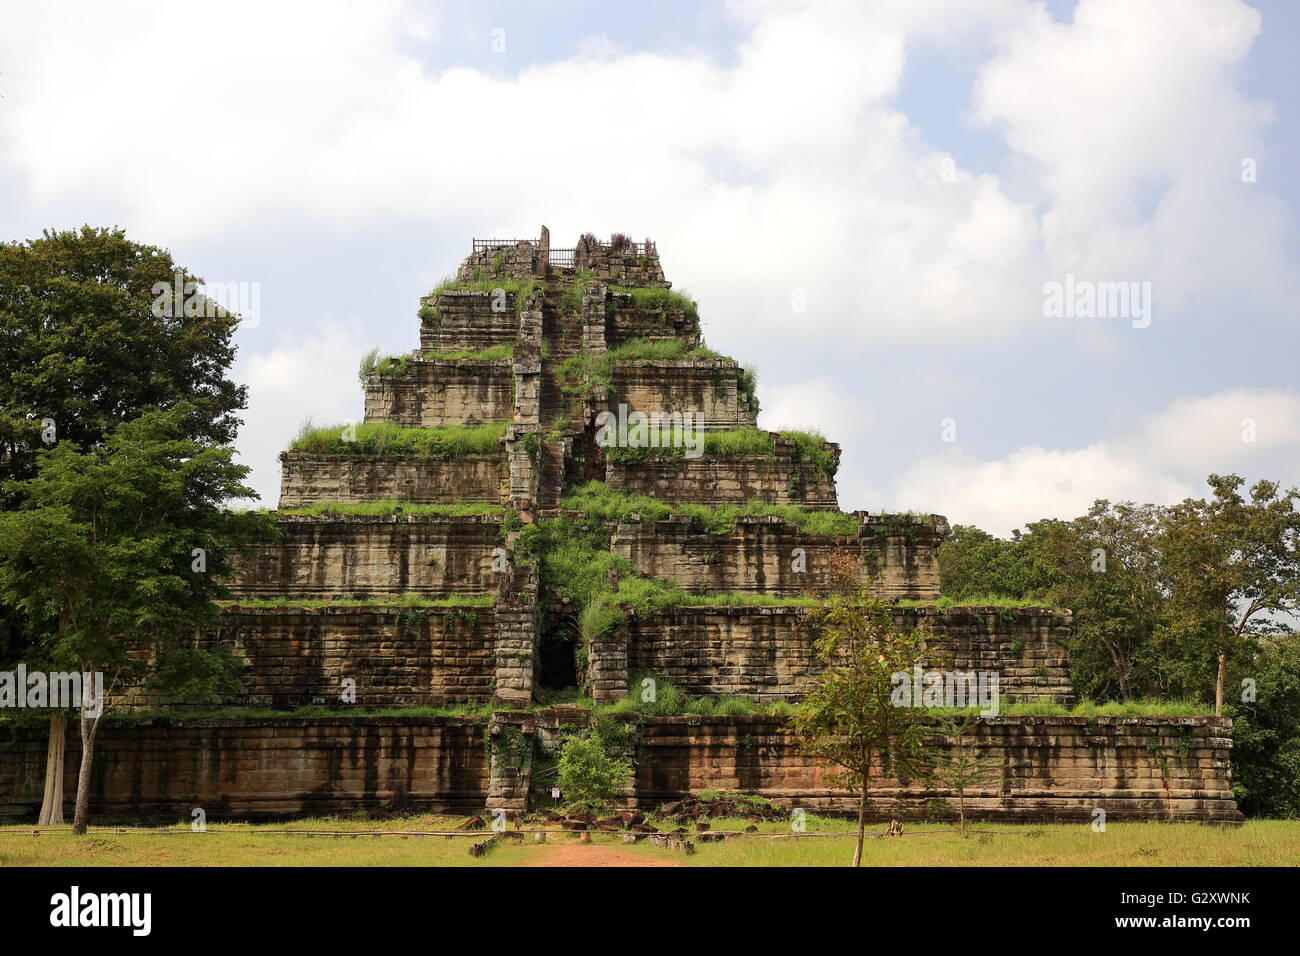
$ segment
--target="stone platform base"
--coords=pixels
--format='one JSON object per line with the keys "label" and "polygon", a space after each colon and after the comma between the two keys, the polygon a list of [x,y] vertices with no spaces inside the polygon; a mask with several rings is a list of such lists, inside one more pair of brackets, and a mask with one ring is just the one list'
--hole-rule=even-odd
{"label": "stone platform base", "polygon": [[[268,819],[358,810],[477,812],[487,805],[519,808],[527,801],[532,750],[553,750],[560,735],[586,724],[583,711],[496,714],[492,719],[455,717],[263,718],[135,721],[103,725],[97,744],[92,811],[98,820],[189,820],[194,807],[204,809],[209,820]],[[999,717],[980,723],[977,737],[996,767],[988,780],[966,792],[968,817],[1013,822],[1092,821],[1100,808],[1109,820],[1182,820],[1232,823],[1241,819],[1229,787],[1230,719],[1209,717],[1169,718]],[[618,715],[633,724],[628,746],[636,761],[634,802],[647,808],[707,789],[760,794],[780,804],[830,813],[854,808],[854,797],[833,785],[826,772],[798,751],[781,717],[645,717]],[[39,809],[45,762],[45,733],[31,727],[0,744],[0,820],[31,821]],[[918,781],[883,780],[873,792],[873,816],[921,819],[955,803],[956,795]],[[69,738],[65,786],[71,812],[79,754],[74,733]]]}

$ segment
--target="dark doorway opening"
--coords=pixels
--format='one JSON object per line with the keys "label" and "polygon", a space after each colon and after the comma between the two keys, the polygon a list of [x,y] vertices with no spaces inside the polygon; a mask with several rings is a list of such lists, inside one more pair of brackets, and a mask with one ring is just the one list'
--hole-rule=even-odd
{"label": "dark doorway opening", "polygon": [[578,683],[576,656],[579,634],[576,622],[570,617],[551,620],[542,632],[540,640],[538,678],[541,688],[551,690],[577,689]]}

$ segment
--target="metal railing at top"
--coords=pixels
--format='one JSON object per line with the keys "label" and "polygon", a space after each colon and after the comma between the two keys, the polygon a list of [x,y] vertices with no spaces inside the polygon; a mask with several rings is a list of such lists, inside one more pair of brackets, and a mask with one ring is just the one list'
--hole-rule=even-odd
{"label": "metal railing at top", "polygon": [[548,264],[557,268],[574,268],[576,264],[576,249],[550,249],[548,256]]}
{"label": "metal railing at top", "polygon": [[613,242],[605,242],[597,241],[594,245],[604,250],[609,250],[615,253],[626,255],[639,256],[648,255],[653,248],[652,244],[648,242],[625,242],[616,246]]}
{"label": "metal railing at top", "polygon": [[476,253],[482,251],[500,248],[513,247],[522,242],[533,242],[536,240],[506,239],[472,239],[472,251]]}

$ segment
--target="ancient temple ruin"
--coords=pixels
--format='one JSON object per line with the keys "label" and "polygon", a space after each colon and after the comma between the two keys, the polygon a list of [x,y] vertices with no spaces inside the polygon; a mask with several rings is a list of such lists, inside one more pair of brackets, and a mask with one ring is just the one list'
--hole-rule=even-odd
{"label": "ancient temple ruin", "polygon": [[[155,721],[126,735],[102,730],[95,784],[98,813],[123,816],[165,815],[207,805],[210,818],[269,816],[387,806],[454,811],[526,807],[562,735],[591,721],[593,706],[634,699],[648,676],[692,697],[794,702],[816,665],[802,597],[825,593],[829,555],[848,551],[890,600],[901,623],[927,626],[955,670],[999,673],[1003,701],[1075,700],[1065,650],[1071,616],[1058,608],[939,607],[938,549],[947,529],[944,517],[840,513],[835,484],[840,448],[814,434],[761,432],[753,374],[704,346],[695,303],[671,290],[654,243],[583,235],[572,249],[552,249],[546,228],[536,240],[477,240],[455,276],[419,302],[419,347],[407,355],[367,360],[363,422],[309,433],[281,456],[280,540],[264,547],[232,584],[234,600],[204,641],[233,645],[244,658],[244,692],[230,704],[283,710],[287,716]],[[1228,785],[1230,721],[1214,718],[999,717],[980,722],[980,743],[1003,763],[999,779],[967,798],[968,812],[991,819],[1091,819],[1095,808],[1120,818],[1233,820],[1239,817]],[[708,788],[758,793],[788,805],[829,810],[853,805],[794,744],[780,715],[644,717],[632,706],[616,714],[638,773],[627,801],[646,806]],[[596,614],[546,558],[565,543],[556,528],[582,534],[578,546],[608,553]],[[16,794],[4,811],[16,816],[41,797],[42,737],[3,765]],[[946,794],[898,779],[877,789],[879,814],[917,815]],[[617,441],[657,422],[670,424],[658,446]],[[466,714],[401,716],[370,711],[465,707]],[[658,587],[675,599],[639,606],[630,594]],[[354,714],[288,716],[303,706]],[[697,428],[695,454],[685,444],[687,420]]]}

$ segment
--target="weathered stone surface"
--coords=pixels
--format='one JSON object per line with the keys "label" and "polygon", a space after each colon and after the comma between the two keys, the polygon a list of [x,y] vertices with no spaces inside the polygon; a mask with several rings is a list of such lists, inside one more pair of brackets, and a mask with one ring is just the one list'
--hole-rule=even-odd
{"label": "weathered stone surface", "polygon": [[[635,669],[652,673],[691,695],[739,695],[760,699],[798,699],[807,678],[820,670],[806,622],[807,607],[689,606],[628,618],[621,647],[613,639],[590,646],[589,674],[603,676]],[[937,667],[944,670],[998,672],[1002,701],[1020,701],[1053,698],[1064,703],[1073,703],[1066,651],[1060,642],[1069,634],[1069,617],[1049,609],[941,608],[894,608],[894,617],[907,626],[925,625],[931,632]],[[616,700],[628,691],[606,676],[603,685],[592,689],[595,700]]]}
{"label": "weathered stone surface", "polygon": [[623,522],[614,533],[611,549],[631,561],[643,575],[674,581],[686,590],[714,592],[746,592],[784,595],[825,593],[829,585],[830,555],[843,550],[861,558],[863,579],[877,584],[886,598],[933,600],[939,596],[938,549],[947,526],[943,518],[900,518],[888,525],[871,516],[859,515],[860,525],[857,535],[813,535],[804,533],[776,516],[741,516],[730,534],[713,534],[684,514],[653,522]]}
{"label": "weathered stone surface", "polygon": [[606,461],[605,482],[613,490],[643,495],[671,503],[689,502],[708,505],[741,504],[754,500],[768,503],[793,505],[810,510],[836,510],[838,506],[835,482],[809,463],[797,462],[782,448],[773,456],[707,455],[694,459],[682,457],[650,457],[631,465],[623,465],[610,460]]}
{"label": "weathered stone surface", "polygon": [[725,359],[688,359],[666,360],[639,359],[614,362],[612,394],[608,406],[613,411],[626,404],[628,412],[657,413],[695,413],[703,429],[725,429],[756,426],[757,413],[738,392],[738,382],[743,370],[735,362]]}
{"label": "weathered stone surface", "polygon": [[533,723],[527,714],[498,713],[493,715],[488,727],[489,767],[489,786],[486,803],[487,808],[515,811],[526,811],[534,756]]}
{"label": "weathered stone surface", "polygon": [[432,597],[496,592],[501,577],[493,571],[493,551],[501,545],[499,516],[385,515],[280,515],[280,541],[262,545],[254,555],[240,563],[240,571],[229,586],[235,597],[357,598],[362,600],[413,592]]}
{"label": "weathered stone surface", "polygon": [[525,709],[532,701],[538,628],[537,575],[533,569],[513,564],[509,569],[507,582],[495,604],[496,637],[495,650],[494,707]]}
{"label": "weathered stone surface", "polygon": [[[105,723],[98,732],[91,788],[91,814],[99,821],[188,821],[193,808],[203,808],[209,822],[328,814],[389,807],[411,811],[469,813],[483,808],[488,789],[488,760],[483,721],[456,717],[357,717],[334,718],[245,718],[184,721],[148,720],[125,725]],[[44,729],[22,730],[0,760],[0,819],[31,819],[40,808],[46,755]],[[79,748],[67,748],[64,794],[75,795]]]}
{"label": "weathered stone surface", "polygon": [[666,281],[660,264],[658,252],[653,242],[620,244],[600,242],[589,234],[580,238],[575,249],[575,268],[591,274],[599,281],[627,287],[668,287],[672,284]]}
{"label": "weathered stone surface", "polygon": [[426,456],[328,455],[287,452],[281,454],[282,475],[279,508],[286,509],[331,502],[350,503],[379,500],[396,500],[417,503],[491,503],[504,505],[508,500],[509,469],[504,449],[500,454],[466,455],[451,461]]}
{"label": "weathered stone surface", "polygon": [[442,360],[410,359],[402,372],[374,373],[366,377],[364,422],[369,423],[387,423],[410,427],[438,427],[460,425],[476,425],[513,420],[514,414],[514,377],[511,360],[468,359]]}
{"label": "weathered stone surface", "polygon": [[609,346],[614,347],[633,340],[680,340],[689,345],[697,345],[702,341],[698,319],[680,308],[647,308],[636,305],[631,293],[609,293],[608,305],[601,303],[604,315],[603,332]]}
{"label": "weathered stone surface", "polygon": [[416,706],[441,706],[490,700],[495,672],[496,621],[492,607],[233,607],[225,608],[218,624],[203,631],[198,646],[225,645],[243,657],[245,665],[239,676],[245,691],[229,699],[230,704],[252,707],[294,708],[313,705],[337,709],[351,704],[370,709]]}
{"label": "weathered stone surface", "polygon": [[500,295],[490,291],[468,291],[451,290],[421,298],[422,311],[432,317],[421,323],[420,346],[423,351],[475,351],[514,343],[518,325],[518,306],[515,293],[502,290]]}
{"label": "weathered stone surface", "polygon": [[[979,722],[975,745],[1002,765],[991,781],[966,790],[967,815],[978,820],[1092,822],[1095,809],[1105,810],[1107,820],[1146,819],[1240,821],[1229,783],[1229,752],[1223,743],[1232,721],[1213,717],[1156,718],[1004,717]],[[851,811],[856,799],[831,781],[825,768],[801,753],[781,718],[727,717],[645,718],[640,731],[637,787],[641,805],[651,806],[707,789],[756,793],[783,804],[817,810]],[[929,800],[956,801],[954,792],[911,781],[885,778],[871,790],[870,808],[873,819],[924,818]],[[946,738],[934,737],[933,745],[946,746]]]}
{"label": "weathered stone surface", "polygon": [[[107,723],[100,729],[92,788],[92,811],[100,820],[187,820],[193,807],[205,808],[210,822],[382,808],[471,813],[487,804],[518,809],[533,761],[510,744],[556,734],[568,718],[540,715],[496,715],[491,728],[483,719],[431,717],[256,718],[137,722],[128,727]],[[1065,821],[1092,822],[1097,808],[1110,820],[1153,819],[1237,822],[1241,817],[1231,796],[1228,751],[1231,720],[1211,717],[1157,718],[1015,717],[980,721],[974,743],[1000,766],[990,780],[967,790],[967,813],[975,819],[1027,822]],[[615,715],[634,724],[635,803],[648,808],[708,789],[757,793],[783,805],[850,813],[856,800],[796,746],[783,719],[767,717],[644,717]],[[42,728],[19,729],[0,760],[0,817],[11,820],[33,819],[40,806],[45,760],[45,734]],[[872,818],[924,818],[936,798],[952,804],[956,794],[920,782],[884,778],[872,791]],[[74,794],[78,753],[68,748],[65,793]]]}

